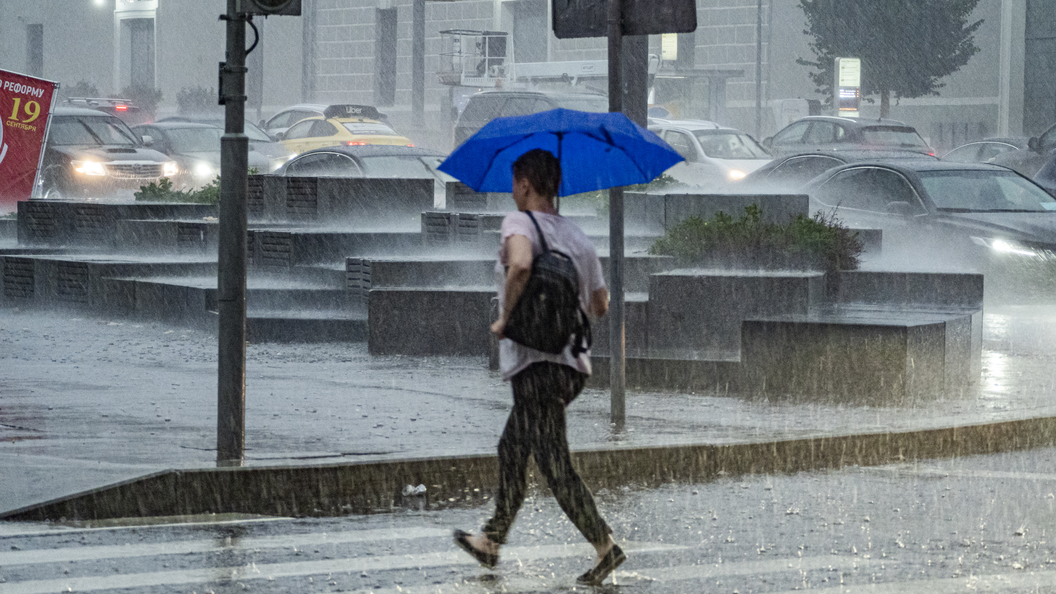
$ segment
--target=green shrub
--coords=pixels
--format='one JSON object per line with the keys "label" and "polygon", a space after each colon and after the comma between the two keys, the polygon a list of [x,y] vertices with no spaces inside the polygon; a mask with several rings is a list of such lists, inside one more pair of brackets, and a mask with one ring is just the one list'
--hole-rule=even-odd
{"label": "green shrub", "polygon": [[183,191],[173,189],[171,180],[162,177],[157,183],[153,182],[145,186],[141,186],[140,190],[134,193],[135,200],[142,202],[168,202],[206,204],[219,204],[220,198],[220,178],[218,175],[211,183],[197,190]]}
{"label": "green shrub", "polygon": [[152,120],[156,114],[156,111],[163,98],[162,90],[149,87],[130,86],[123,89],[121,94],[121,98],[131,100],[133,104],[139,108],[142,113],[147,115]]}
{"label": "green shrub", "polygon": [[698,217],[689,217],[671,229],[650,248],[650,254],[674,256],[682,265],[712,265],[726,262],[747,265],[813,268],[831,272],[857,269],[863,246],[858,234],[843,226],[834,216],[827,217],[819,212],[812,217],[798,215],[785,225],[762,222],[762,209],[757,205],[749,205],[743,216],[736,219],[721,211],[708,221]]}
{"label": "green shrub", "polygon": [[213,112],[220,112],[222,108],[218,104],[218,97],[215,89],[197,86],[195,87],[185,87],[178,92],[176,98],[178,112],[182,114],[199,114]]}
{"label": "green shrub", "polygon": [[96,86],[86,81],[82,80],[72,85],[59,87],[59,95],[60,101],[70,97],[84,97],[91,98],[100,97],[101,93]]}

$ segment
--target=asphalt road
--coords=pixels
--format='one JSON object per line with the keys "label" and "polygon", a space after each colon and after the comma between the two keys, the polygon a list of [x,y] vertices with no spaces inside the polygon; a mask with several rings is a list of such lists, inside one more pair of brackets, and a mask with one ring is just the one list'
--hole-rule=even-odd
{"label": "asphalt road", "polygon": [[[1056,546],[1053,542],[1056,501],[1056,448],[1026,452],[791,475],[728,477],[706,484],[669,484],[651,488],[631,484],[597,493],[600,507],[630,558],[598,591],[635,593],[820,591],[861,593],[1056,592]],[[593,553],[544,490],[526,502],[496,571],[485,570],[451,543],[451,529],[477,529],[490,512],[490,504],[463,507],[459,502],[407,499],[407,507],[373,515],[323,519],[255,518],[181,518],[190,523],[146,526],[111,525],[94,527],[27,524],[0,524],[0,593],[21,594],[68,591],[187,592],[313,592],[436,593],[563,592],[591,590],[574,584],[574,577],[591,566]]]}

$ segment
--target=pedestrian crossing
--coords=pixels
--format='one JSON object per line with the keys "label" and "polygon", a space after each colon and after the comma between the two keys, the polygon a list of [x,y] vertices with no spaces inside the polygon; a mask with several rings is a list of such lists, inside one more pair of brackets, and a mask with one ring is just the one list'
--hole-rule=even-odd
{"label": "pedestrian crossing", "polygon": [[[69,545],[70,537],[91,535],[93,530],[53,531],[26,530],[22,535],[29,541],[52,538],[59,546],[6,546],[18,536],[8,530],[0,539],[0,594],[47,594],[57,592],[225,592],[233,585],[267,591],[325,592],[342,579],[343,591],[364,594],[470,594],[575,591],[574,572],[567,571],[567,565],[587,564],[594,556],[589,544],[543,544],[503,547],[501,565],[492,573],[480,568],[473,559],[450,544],[451,530],[430,525],[374,528],[329,524],[340,529],[297,533],[288,526],[276,531],[255,526],[244,536],[223,536],[220,530],[216,538],[189,538],[131,544],[105,544],[125,537],[97,539],[101,544]],[[835,576],[876,570],[882,561],[854,555],[826,555],[733,561],[694,558],[690,546],[660,542],[620,541],[631,559],[610,578],[625,592],[682,592],[738,577],[795,576],[826,570]],[[1056,585],[1056,570],[966,578],[922,579],[894,583],[840,586],[816,591],[827,593],[878,594],[910,592],[951,593],[966,590],[1003,592]],[[298,553],[322,551],[330,555],[303,560]],[[357,586],[356,578],[369,576],[372,587]],[[88,575],[65,575],[69,568]],[[403,579],[390,580],[387,571]],[[790,582],[774,579],[769,584]]]}

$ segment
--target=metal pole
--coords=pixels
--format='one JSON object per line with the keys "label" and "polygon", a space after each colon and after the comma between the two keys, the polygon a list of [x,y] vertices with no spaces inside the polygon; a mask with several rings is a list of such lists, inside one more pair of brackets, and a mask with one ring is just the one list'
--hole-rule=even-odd
{"label": "metal pole", "polygon": [[219,322],[217,446],[217,465],[240,466],[244,458],[245,424],[245,386],[246,246],[247,224],[246,204],[248,167],[248,140],[244,133],[245,89],[245,41],[246,17],[237,13],[239,0],[227,0],[227,43],[226,62],[222,70],[222,98],[226,107],[225,132],[221,140],[221,194],[219,215],[218,290]]}
{"label": "metal pole", "polygon": [[425,0],[414,0],[412,13],[412,108],[414,125],[420,129],[424,125],[425,79]]}
{"label": "metal pole", "polygon": [[623,67],[621,83],[624,91],[623,95],[622,112],[631,120],[643,127],[647,127],[648,111],[648,63],[649,59],[648,48],[648,36],[640,35],[638,36],[627,36],[623,38],[621,48]]}
{"label": "metal pole", "polygon": [[[624,244],[624,195],[622,186],[609,189],[610,245],[610,304],[609,317],[610,339],[610,421],[617,431],[622,431],[625,425],[625,336],[623,270]],[[610,112],[623,112],[622,63],[622,0],[610,0],[608,7],[608,54],[609,106]]]}
{"label": "metal pole", "polygon": [[755,96],[756,109],[755,134],[756,138],[761,137],[762,119],[762,38],[762,0],[757,0],[757,7],[756,48],[756,73]]}

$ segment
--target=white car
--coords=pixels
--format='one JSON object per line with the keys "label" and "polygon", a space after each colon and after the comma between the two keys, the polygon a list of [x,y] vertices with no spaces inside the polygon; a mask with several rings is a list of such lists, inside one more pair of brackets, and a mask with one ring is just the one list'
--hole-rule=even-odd
{"label": "white car", "polygon": [[682,120],[650,119],[648,128],[663,139],[682,156],[686,159],[664,172],[683,184],[694,186],[706,186],[739,181],[748,174],[769,162],[772,157],[749,135],[736,129],[723,127],[713,122],[702,120]]}

